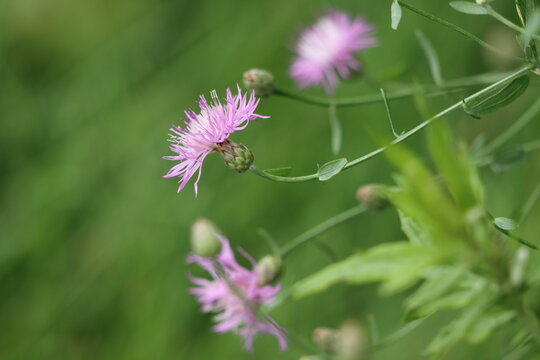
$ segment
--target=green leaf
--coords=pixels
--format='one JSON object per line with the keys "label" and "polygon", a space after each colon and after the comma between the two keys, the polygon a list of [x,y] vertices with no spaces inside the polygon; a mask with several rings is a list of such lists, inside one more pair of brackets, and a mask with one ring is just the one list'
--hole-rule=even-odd
{"label": "green leaf", "polygon": [[474,344],[478,344],[484,341],[496,330],[507,323],[514,319],[517,315],[514,310],[493,310],[483,314],[469,331],[466,337],[469,342]]}
{"label": "green leaf", "polygon": [[522,36],[523,42],[526,44],[530,43],[531,40],[533,35],[539,32],[540,28],[540,11],[536,10],[532,14],[527,20],[526,26],[525,27],[525,31]]}
{"label": "green leaf", "polygon": [[391,6],[391,26],[393,30],[397,30],[398,27],[401,19],[402,13],[402,12],[401,8],[397,0],[394,0]]}
{"label": "green leaf", "polygon": [[418,245],[427,245],[431,243],[426,233],[418,225],[415,221],[398,209],[398,214],[400,219],[401,229],[411,243]]}
{"label": "green leaf", "polygon": [[336,155],[338,154],[341,148],[342,140],[342,128],[337,113],[337,108],[333,103],[329,108],[329,116],[331,132],[331,146],[333,154]]}
{"label": "green leaf", "polygon": [[465,269],[461,267],[446,266],[444,267],[438,268],[429,273],[426,280],[418,290],[411,296],[407,300],[407,307],[413,309],[419,308],[441,297],[449,292],[465,274]]}
{"label": "green leaf", "polygon": [[364,253],[354,255],[340,262],[332,264],[295,284],[293,288],[293,296],[298,298],[319,293],[338,283],[362,284],[380,281],[386,282],[386,287],[382,290],[388,293],[397,291],[412,285],[422,277],[425,272],[439,262],[446,255],[446,251],[439,249],[414,245],[407,242],[392,243],[382,244],[370,249]]}
{"label": "green leaf", "polygon": [[[457,205],[462,212],[466,212],[472,208],[483,205],[484,189],[478,172],[469,156],[468,152],[463,145],[458,147],[454,142],[453,135],[447,124],[443,122],[438,122],[428,129],[428,140],[430,152],[449,190]],[[454,156],[448,156],[448,154],[454,154]]]}
{"label": "green leaf", "polygon": [[538,246],[521,238],[513,233],[512,231],[504,229],[496,224],[495,223],[495,219],[491,214],[487,213],[490,218],[492,221],[495,228],[508,237],[532,249],[537,250],[538,250]]}
{"label": "green leaf", "polygon": [[341,158],[342,159],[337,159],[324,164],[319,168],[318,173],[318,177],[320,181],[326,181],[328,180],[342,171],[344,167],[347,163],[347,159]]}
{"label": "green leaf", "polygon": [[487,15],[488,11],[482,6],[472,2],[464,1],[454,1],[450,3],[450,6],[457,11],[467,14],[472,15]]}
{"label": "green leaf", "polygon": [[516,0],[516,5],[518,13],[519,16],[523,26],[525,26],[529,18],[534,11],[536,6],[535,5],[535,0]]}
{"label": "green leaf", "polygon": [[511,103],[524,93],[528,86],[530,81],[528,76],[524,75],[516,79],[496,93],[484,99],[475,98],[468,101],[463,104],[464,111],[475,118],[495,111]]}
{"label": "green leaf", "polygon": [[433,79],[436,85],[441,86],[443,85],[443,80],[441,72],[441,69],[437,53],[431,43],[425,35],[424,35],[420,30],[416,31],[416,35],[427,59]]}
{"label": "green leaf", "polygon": [[430,355],[438,355],[448,350],[458,342],[466,337],[468,333],[482,317],[484,313],[489,307],[491,302],[497,297],[497,291],[485,291],[477,295],[472,304],[463,310],[459,317],[441,330],[427,348],[426,353]]}
{"label": "green leaf", "polygon": [[513,147],[496,152],[493,156],[493,158],[490,164],[490,168],[495,172],[502,172],[525,160],[527,156],[527,152],[519,147]]}
{"label": "green leaf", "polygon": [[516,230],[517,226],[516,222],[512,219],[503,217],[498,217],[493,220],[493,224],[498,228],[502,230],[511,231]]}
{"label": "green leaf", "polygon": [[[488,285],[485,279],[462,269],[461,272],[456,271],[450,274],[450,279],[443,279],[436,276],[427,279],[421,288],[407,300],[408,308],[407,319],[413,319],[422,318],[441,311],[457,309],[465,307],[474,302],[476,298],[488,289]],[[437,283],[442,281],[442,285]]]}
{"label": "green leaf", "polygon": [[286,176],[290,175],[291,171],[292,171],[292,167],[280,167],[282,168],[277,168],[262,170],[266,173],[277,176]]}

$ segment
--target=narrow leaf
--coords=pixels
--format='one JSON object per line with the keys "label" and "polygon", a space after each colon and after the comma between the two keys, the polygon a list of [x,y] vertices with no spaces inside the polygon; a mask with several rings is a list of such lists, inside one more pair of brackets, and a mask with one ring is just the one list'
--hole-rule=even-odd
{"label": "narrow leaf", "polygon": [[454,1],[450,3],[450,5],[453,9],[459,12],[470,15],[487,15],[488,11],[482,6],[472,2],[464,1]]}
{"label": "narrow leaf", "polygon": [[527,44],[531,41],[533,35],[539,32],[540,28],[540,11],[536,10],[527,20],[526,26],[525,27],[525,31],[522,36],[523,36],[523,41],[526,45]]}
{"label": "narrow leaf", "polygon": [[329,162],[321,166],[318,171],[318,177],[320,181],[326,181],[328,180],[342,171],[344,167],[347,163],[347,159],[341,158],[342,159],[337,159]]}
{"label": "narrow leaf", "polygon": [[387,114],[387,116],[389,120],[392,132],[394,136],[394,137],[398,138],[399,136],[395,130],[393,123],[392,117],[390,109],[385,92],[383,88],[380,88],[380,90],[383,100]]}
{"label": "narrow leaf", "polygon": [[329,116],[331,132],[331,146],[333,154],[337,155],[340,151],[342,143],[342,129],[340,121],[338,117],[336,105],[332,104],[329,108]]}
{"label": "narrow leaf", "polygon": [[517,226],[516,222],[512,219],[503,217],[498,217],[493,220],[493,224],[498,228],[503,230],[510,231],[514,230],[518,227]]}
{"label": "narrow leaf", "polygon": [[416,35],[423,50],[428,62],[433,79],[436,85],[441,86],[443,85],[443,80],[439,61],[438,56],[434,48],[431,43],[428,39],[420,30],[416,31]]}
{"label": "narrow leaf", "polygon": [[280,168],[276,168],[263,170],[264,172],[272,175],[281,176],[286,176],[290,175],[291,171],[292,171],[292,167],[282,167]]}
{"label": "narrow leaf", "polygon": [[391,25],[392,29],[397,30],[398,27],[401,19],[402,13],[401,7],[400,6],[397,0],[394,0],[391,7]]}
{"label": "narrow leaf", "polygon": [[484,99],[475,98],[465,102],[463,106],[466,113],[474,117],[478,117],[495,111],[511,103],[524,93],[528,86],[530,81],[528,76],[524,75],[516,79],[496,93]]}

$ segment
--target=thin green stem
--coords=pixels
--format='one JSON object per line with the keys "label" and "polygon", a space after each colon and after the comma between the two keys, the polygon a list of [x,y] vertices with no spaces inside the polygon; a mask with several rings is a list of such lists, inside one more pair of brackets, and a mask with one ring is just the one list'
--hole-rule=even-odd
{"label": "thin green stem", "polygon": [[[275,89],[273,95],[280,96],[314,105],[326,107],[330,106],[345,107],[357,106],[382,102],[383,100],[379,94],[341,98],[330,98],[311,95],[299,92],[281,89]],[[425,86],[426,89],[424,95],[428,97],[444,96],[450,93],[460,92],[472,87],[482,86],[493,82],[494,78],[499,79],[508,74],[492,74],[490,73],[449,82],[442,86],[432,86],[434,85]],[[418,94],[418,86],[414,88],[410,87],[392,91],[386,94],[387,100],[393,100],[406,98],[414,96]]]}
{"label": "thin green stem", "polygon": [[[529,71],[531,67],[527,66],[486,87],[461,101],[458,102],[421,123],[412,129],[404,133],[394,140],[388,145],[377,149],[347,163],[342,169],[345,170],[371,159],[380,154],[390,146],[402,142],[418,132],[435,120],[442,117],[451,112],[461,107],[463,102],[467,102],[477,97],[482,96],[492,91],[502,85],[513,80]],[[258,169],[253,163],[249,169],[254,173],[264,178],[275,181],[291,183],[302,182],[318,179],[319,175],[316,173],[302,176],[290,177],[274,175]]]}
{"label": "thin green stem", "polygon": [[485,48],[500,55],[507,57],[511,57],[517,59],[521,59],[505,53],[500,50],[494,46],[482,40],[476,36],[469,32],[459,27],[458,26],[438,17],[426,12],[411,5],[401,0],[398,0],[398,2],[402,7],[407,9],[418,14],[430,20],[440,24],[469,38]]}
{"label": "thin green stem", "polygon": [[[534,207],[540,196],[540,184],[539,182],[527,201],[523,208],[519,221],[520,223],[524,223],[528,217]],[[540,141],[539,144],[540,146]]]}
{"label": "thin green stem", "polygon": [[[516,31],[520,33],[524,33],[525,29],[522,27],[514,23],[499,13],[494,10],[491,6],[487,5],[486,4],[485,8],[490,16],[497,20],[503,24],[511,29]],[[540,40],[540,35],[534,34],[531,36],[535,39]]]}
{"label": "thin green stem", "polygon": [[540,98],[538,98],[532,105],[528,107],[527,111],[516,121],[502,133],[493,140],[490,143],[487,148],[489,153],[491,153],[498,149],[527,125],[540,111]]}
{"label": "thin green stem", "polygon": [[[356,97],[340,98],[333,98],[319,97],[293,91],[280,89],[276,89],[273,94],[315,105],[322,106],[348,107],[355,106],[378,103],[383,101],[380,95],[369,95]],[[482,84],[472,84],[474,85],[461,86],[453,88],[438,88],[431,92],[427,92],[425,96],[430,97],[434,97],[462,91],[469,87],[477,86]],[[387,100],[393,100],[407,98],[415,95],[414,89],[410,88],[400,89],[387,94]]]}
{"label": "thin green stem", "polygon": [[298,247],[313,239],[317,236],[326,231],[348,220],[365,212],[366,210],[364,206],[358,205],[341,213],[330,218],[320,224],[305,232],[293,239],[288,243],[282,247],[281,252],[281,256],[285,257]]}
{"label": "thin green stem", "polygon": [[523,151],[528,152],[529,152],[540,149],[540,140],[538,140],[524,144],[520,147]]}

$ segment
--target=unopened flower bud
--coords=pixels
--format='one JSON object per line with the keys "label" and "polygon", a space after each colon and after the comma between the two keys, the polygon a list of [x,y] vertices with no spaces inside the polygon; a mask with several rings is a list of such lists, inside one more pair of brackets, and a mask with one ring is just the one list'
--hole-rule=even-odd
{"label": "unopened flower bud", "polygon": [[220,153],[226,165],[230,168],[239,173],[242,173],[248,170],[254,159],[254,155],[252,153],[247,147],[242,144],[235,143],[229,140],[227,140],[216,147],[216,151]]}
{"label": "unopened flower bud", "polygon": [[256,265],[256,270],[258,278],[258,285],[260,286],[269,285],[275,281],[281,276],[283,268],[282,262],[280,258],[276,256],[271,255],[267,255],[262,258]]}
{"label": "unopened flower bud", "polygon": [[366,340],[363,328],[355,321],[350,321],[350,320],[343,323],[339,330],[321,327],[322,328],[316,328],[313,333],[313,340],[316,345],[328,355],[333,356],[341,360],[355,360],[362,359],[366,352]]}
{"label": "unopened flower bud", "polygon": [[479,5],[485,5],[487,2],[487,0],[476,0],[476,3]]}
{"label": "unopened flower bud", "polygon": [[266,97],[272,94],[274,90],[274,78],[272,74],[268,71],[260,69],[252,69],[247,71],[243,74],[243,78],[244,86],[249,90],[255,91],[255,95],[259,97]]}
{"label": "unopened flower bud", "polygon": [[203,218],[199,218],[192,224],[191,231],[191,241],[192,251],[197,255],[204,257],[212,257],[218,254],[221,249],[221,243],[218,237],[218,230],[214,224],[210,220]]}
{"label": "unopened flower bud", "polygon": [[339,343],[339,332],[338,330],[322,327],[314,329],[312,336],[313,342],[323,351],[328,355],[337,355],[339,351],[340,344]]}
{"label": "unopened flower bud", "polygon": [[382,194],[380,185],[371,184],[360,187],[357,191],[356,196],[359,202],[363,204],[368,210],[374,211],[378,211],[382,210],[388,206],[388,201],[384,195]]}
{"label": "unopened flower bud", "polygon": [[340,337],[339,341],[340,345],[338,353],[340,359],[347,360],[355,360],[362,359],[366,352],[367,348],[367,344],[365,334],[362,326],[355,321],[349,320],[342,324],[339,331]]}

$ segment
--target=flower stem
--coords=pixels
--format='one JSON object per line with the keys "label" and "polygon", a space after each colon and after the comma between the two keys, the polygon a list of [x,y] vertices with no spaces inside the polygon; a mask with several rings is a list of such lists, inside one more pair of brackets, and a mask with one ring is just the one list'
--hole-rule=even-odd
{"label": "flower stem", "polygon": [[399,4],[403,7],[424,17],[430,20],[440,24],[444,26],[465,36],[474,41],[483,47],[502,56],[509,57],[522,60],[522,59],[516,57],[508,54],[500,50],[494,46],[482,40],[476,36],[469,32],[461,28],[456,25],[449,22],[424,11],[413,6],[401,0],[397,0]]}
{"label": "flower stem", "polygon": [[[384,146],[349,162],[343,167],[343,170],[349,169],[374,157],[380,154],[390,146],[402,142],[418,132],[435,120],[442,117],[451,112],[461,107],[463,102],[467,102],[477,97],[482,96],[492,91],[502,85],[513,80],[526,73],[532,68],[528,66],[522,68],[500,80],[447,108],[396,138],[388,145]],[[250,171],[264,178],[274,181],[292,183],[303,182],[318,179],[319,175],[316,173],[302,176],[292,177],[274,175],[258,169],[253,163],[250,168]]]}
{"label": "flower stem", "polygon": [[285,245],[281,250],[281,255],[283,258],[290,254],[293,250],[311,240],[322,233],[348,220],[365,212],[366,210],[364,206],[358,205],[339,214],[332,217],[298,236]]}
{"label": "flower stem", "polygon": [[[380,94],[341,98],[331,98],[315,96],[295,91],[280,89],[274,89],[274,95],[280,96],[314,105],[328,107],[328,106],[345,107],[349,107],[377,103],[384,101]],[[451,93],[463,91],[469,88],[488,84],[492,82],[494,78],[498,79],[506,74],[481,74],[483,75],[461,79],[451,82],[446,83],[445,86],[430,86],[426,88],[424,95],[428,97],[442,96]],[[386,100],[392,100],[401,99],[411,97],[418,93],[418,89],[422,89],[422,87],[417,86],[413,88],[410,87],[392,91],[386,93]]]}
{"label": "flower stem", "polygon": [[[489,15],[511,29],[516,31],[520,33],[524,33],[525,29],[514,23],[500,14],[500,13],[496,12],[491,6],[488,5],[484,7],[488,12]],[[535,34],[531,34],[534,39],[540,40],[540,35]]]}

